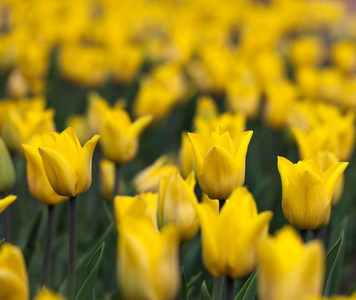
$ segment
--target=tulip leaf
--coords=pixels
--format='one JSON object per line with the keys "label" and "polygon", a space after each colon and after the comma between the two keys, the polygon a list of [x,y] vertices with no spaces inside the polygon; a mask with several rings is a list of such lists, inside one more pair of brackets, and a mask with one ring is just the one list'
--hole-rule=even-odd
{"label": "tulip leaf", "polygon": [[[105,246],[105,242],[104,241],[94,254],[89,261],[86,268],[88,273],[88,276],[84,283],[80,289],[75,299],[78,300],[83,300],[90,299],[93,295],[93,290],[95,282],[95,281],[97,277],[101,262]],[[95,295],[94,298],[95,300]]]}
{"label": "tulip leaf", "polygon": [[4,238],[0,240],[0,246],[5,242],[5,238]]}
{"label": "tulip leaf", "polygon": [[326,271],[325,273],[326,281],[324,292],[324,296],[329,296],[329,292],[331,283],[332,281],[334,270],[336,266],[336,263],[338,259],[340,251],[341,248],[343,243],[344,231],[342,231],[340,236],[331,249],[328,253],[325,259]]}
{"label": "tulip leaf", "polygon": [[[79,269],[83,267],[85,263],[93,253],[94,249],[98,248],[99,246],[115,228],[115,223],[113,220],[112,222],[107,228],[102,235],[95,240],[87,249],[82,256],[77,259],[76,270],[77,273]],[[65,291],[66,283],[66,279],[65,279],[60,286],[59,291],[62,295]]]}
{"label": "tulip leaf", "polygon": [[239,292],[234,299],[235,300],[251,300],[255,299],[256,293],[257,293],[256,289],[256,285],[258,269],[255,269],[254,271],[249,277]]}
{"label": "tulip leaf", "polygon": [[38,211],[36,218],[33,223],[26,241],[23,247],[22,248],[23,253],[26,263],[27,267],[30,264],[31,260],[36,248],[37,239],[40,231],[41,230],[41,226],[43,214],[43,210],[42,209]]}
{"label": "tulip leaf", "polygon": [[206,285],[206,281],[205,280],[202,284],[201,289],[201,299],[204,300],[210,300],[212,299],[209,293]]}
{"label": "tulip leaf", "polygon": [[195,286],[194,285],[201,276],[202,274],[202,272],[199,272],[199,273],[191,278],[187,284],[187,287],[188,291],[191,287]]}
{"label": "tulip leaf", "polygon": [[189,299],[188,298],[187,292],[187,288],[186,279],[184,273],[184,267],[182,267],[182,272],[181,277],[182,275],[181,291],[181,295],[180,299],[185,300]]}

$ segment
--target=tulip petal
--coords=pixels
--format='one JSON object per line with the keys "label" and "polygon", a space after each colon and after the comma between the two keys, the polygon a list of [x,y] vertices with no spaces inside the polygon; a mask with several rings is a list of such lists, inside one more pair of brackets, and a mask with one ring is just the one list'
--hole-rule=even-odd
{"label": "tulip petal", "polygon": [[132,125],[130,133],[131,133],[131,136],[137,138],[141,133],[151,122],[153,118],[153,116],[151,115],[147,115],[137,119]]}
{"label": "tulip petal", "polygon": [[306,157],[312,153],[306,134],[301,130],[297,128],[292,128],[292,132],[296,140],[298,146],[299,152],[299,156],[302,158],[300,159],[305,159]]}
{"label": "tulip petal", "polygon": [[76,187],[76,194],[78,195],[84,193],[88,190],[91,185],[92,179],[92,158],[95,147],[99,139],[100,135],[95,135],[91,140],[87,141],[82,150],[79,157],[76,168],[78,183]]}
{"label": "tulip petal", "polygon": [[287,198],[287,193],[289,185],[289,181],[294,173],[293,171],[294,167],[294,164],[287,159],[283,157],[278,156],[278,169],[280,174],[282,186],[282,201]]}
{"label": "tulip petal", "polygon": [[[223,200],[228,198],[240,180],[240,178],[244,176],[244,172],[239,169],[239,166],[233,156],[225,149],[219,146],[213,146],[208,152],[204,160],[204,165],[203,169],[204,175],[203,179],[204,179],[202,188],[205,193],[209,195],[210,198]],[[198,182],[201,183],[201,178]]]}
{"label": "tulip petal", "polygon": [[348,165],[348,163],[346,162],[340,162],[329,168],[325,171],[324,176],[325,191],[326,193],[327,199],[331,200],[333,195],[336,184],[338,180]]}
{"label": "tulip petal", "polygon": [[48,148],[43,148],[39,147],[39,152],[42,158],[42,162],[47,176],[50,183],[55,192],[60,195],[72,197],[76,196],[76,192],[77,176],[76,174],[69,165],[65,158],[61,154],[55,150]]}
{"label": "tulip petal", "polygon": [[289,185],[287,196],[288,200],[282,199],[282,206],[284,214],[288,221],[294,226],[301,229],[308,229],[313,230],[323,222],[328,212],[330,204],[330,200],[327,199],[325,194],[324,185],[319,175],[310,170],[305,170],[295,174]]}
{"label": "tulip petal", "polygon": [[[188,136],[191,143],[195,159],[195,162],[198,180],[199,180],[199,184],[204,184],[202,179],[204,175],[203,167],[204,163],[204,158],[206,154],[208,149],[207,148],[206,140],[204,138],[197,134],[192,133],[188,133]],[[204,191],[204,187],[201,186],[201,187]]]}
{"label": "tulip petal", "polygon": [[161,229],[162,225],[163,227],[164,217],[164,213],[165,197],[167,188],[169,181],[169,177],[167,176],[161,176],[160,181],[159,194],[158,213],[158,223]]}
{"label": "tulip petal", "polygon": [[0,200],[0,213],[4,211],[6,208],[8,206],[13,202],[16,200],[17,196],[11,195],[10,195],[6,197],[5,198]]}

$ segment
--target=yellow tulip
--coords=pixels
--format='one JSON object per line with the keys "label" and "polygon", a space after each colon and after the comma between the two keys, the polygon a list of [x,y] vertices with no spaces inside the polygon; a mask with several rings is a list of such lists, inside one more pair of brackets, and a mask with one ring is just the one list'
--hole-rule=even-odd
{"label": "yellow tulip", "polygon": [[153,164],[147,167],[140,172],[133,178],[133,182],[135,186],[137,192],[159,192],[160,177],[164,175],[169,175],[174,173],[179,172],[179,168],[175,165],[168,162],[168,157],[164,155],[156,160]]}
{"label": "yellow tulip", "polygon": [[67,127],[72,127],[74,130],[77,136],[80,143],[85,143],[90,137],[88,130],[87,122],[85,117],[80,115],[71,115],[67,120],[66,125],[67,123]]}
{"label": "yellow tulip", "polygon": [[169,176],[161,176],[160,188],[159,193],[158,216],[159,224],[161,228],[169,224],[173,224],[178,230],[181,242],[186,242],[192,239],[196,234],[198,230],[198,219],[194,205],[198,203],[194,192],[194,188],[196,183],[194,171],[192,172],[185,181],[179,173]]}
{"label": "yellow tulip", "polygon": [[102,124],[101,133],[101,146],[105,157],[117,163],[121,164],[132,160],[137,154],[139,144],[138,140],[141,133],[148,125],[152,121],[152,116],[148,115],[139,118],[134,122],[132,123],[128,114],[124,109],[116,108],[106,113]]}
{"label": "yellow tulip", "polygon": [[181,174],[186,177],[190,174],[190,172],[194,170],[194,155],[190,141],[186,132],[183,132],[181,136],[181,143],[178,154],[178,158]]}
{"label": "yellow tulip", "polygon": [[338,67],[344,72],[351,72],[355,70],[356,64],[356,48],[355,46],[352,42],[342,41],[333,45],[332,50],[332,56],[333,60]]}
{"label": "yellow tulip", "polygon": [[0,193],[4,193],[7,192],[14,186],[16,178],[14,166],[11,158],[6,146],[1,138],[0,139],[0,167],[1,165],[0,172]]}
{"label": "yellow tulip", "polygon": [[258,248],[258,255],[261,264],[258,275],[258,295],[261,300],[306,300],[308,296],[319,295],[322,289],[324,265],[323,266],[324,250],[321,242],[317,240],[311,241],[304,245],[297,232],[289,226],[285,226],[276,233],[275,237],[269,237],[261,242]]}
{"label": "yellow tulip", "polygon": [[150,219],[146,216],[131,218],[125,218],[120,227],[118,246],[118,276],[125,299],[132,300],[138,300],[142,299],[149,300],[171,300],[175,298],[178,292],[180,277],[178,258],[178,239],[176,229],[168,225],[160,234],[153,226]]}
{"label": "yellow tulip", "polygon": [[37,294],[34,299],[35,300],[65,300],[65,298],[64,298],[58,294],[53,291],[51,291],[43,287]]}
{"label": "yellow tulip", "polygon": [[33,137],[30,144],[22,144],[23,149],[25,157],[27,161],[27,180],[29,188],[30,194],[36,199],[41,202],[46,204],[51,205],[57,204],[63,202],[68,199],[68,197],[59,195],[55,192],[51,185],[47,176],[43,165],[41,156],[39,152],[39,148],[45,146],[49,147],[53,146],[54,140],[47,139],[45,143],[45,141],[42,134],[38,134]]}
{"label": "yellow tulip", "polygon": [[341,175],[344,171],[348,164],[343,162],[338,163],[329,167],[324,173],[316,157],[312,156],[295,164],[282,157],[278,157],[278,169],[281,177],[282,187],[282,206],[285,217],[294,227],[305,230],[313,230],[322,224],[329,213],[332,196],[337,182]]}
{"label": "yellow tulip", "polygon": [[110,160],[105,159],[101,159],[99,164],[100,182],[100,190],[106,201],[110,201],[114,198],[113,197],[115,182],[115,163]]}
{"label": "yellow tulip", "polygon": [[0,213],[4,211],[6,208],[8,206],[13,202],[16,200],[17,196],[11,195],[8,196],[3,199],[0,199]]}
{"label": "yellow tulip", "polygon": [[320,40],[316,37],[309,36],[305,36],[295,40],[292,45],[290,51],[290,56],[291,60],[294,65],[299,67],[312,66],[317,65],[321,61],[323,54],[323,46]]}
{"label": "yellow tulip", "polygon": [[154,228],[158,230],[157,219],[158,194],[147,192],[149,193],[144,193],[137,195],[133,197],[129,196],[116,196],[114,199],[114,205],[115,213],[117,228],[119,230],[121,222],[127,215],[131,216],[144,215],[149,217]]}
{"label": "yellow tulip", "polygon": [[194,153],[196,167],[199,184],[203,192],[207,194],[209,198],[222,200],[227,199],[235,188],[244,184],[245,174],[245,159],[249,143],[252,136],[252,131],[243,132],[232,139],[229,132],[224,132],[219,126],[211,135],[209,139],[203,137],[197,134],[191,133],[187,133],[191,142]]}
{"label": "yellow tulip", "polygon": [[110,109],[110,106],[104,98],[100,97],[97,93],[93,92],[89,93],[88,102],[87,122],[87,126],[91,134],[100,134],[103,121],[106,114]]}
{"label": "yellow tulip", "polygon": [[24,259],[21,250],[16,246],[14,246],[8,243],[4,243],[0,249],[0,299],[13,300],[25,300],[29,299],[29,294],[28,281],[26,267]]}
{"label": "yellow tulip", "polygon": [[92,157],[94,149],[98,141],[99,137],[97,134],[82,147],[79,142],[74,131],[71,127],[69,127],[60,134],[54,132],[44,133],[43,137],[44,141],[44,146],[39,148],[39,152],[41,156],[45,172],[52,187],[56,193],[63,196],[74,197],[87,191],[91,184],[92,178],[91,174],[92,164]]}
{"label": "yellow tulip", "polygon": [[306,299],[309,300],[356,300],[356,292],[355,292],[350,296],[338,295],[330,297],[326,297],[328,298],[322,296],[314,297],[310,297]]}
{"label": "yellow tulip", "polygon": [[215,276],[219,277],[224,276],[229,276],[233,278],[243,277],[252,272],[257,265],[257,245],[263,238],[267,236],[269,223],[272,217],[272,212],[265,212],[258,214],[255,202],[251,194],[244,188],[237,188],[226,201],[220,213],[217,205],[213,206],[205,202],[196,206],[201,226],[202,236],[202,255],[204,264],[207,270]]}

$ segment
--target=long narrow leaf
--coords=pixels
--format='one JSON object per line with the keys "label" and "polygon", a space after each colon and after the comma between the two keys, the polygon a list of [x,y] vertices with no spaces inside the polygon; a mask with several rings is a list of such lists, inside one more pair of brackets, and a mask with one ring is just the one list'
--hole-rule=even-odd
{"label": "long narrow leaf", "polygon": [[204,300],[211,300],[211,297],[208,291],[205,280],[202,284],[201,289],[201,299]]}
{"label": "long narrow leaf", "polygon": [[256,284],[258,269],[255,269],[254,271],[249,277],[239,292],[234,299],[235,300],[242,300],[255,299],[256,293]]}

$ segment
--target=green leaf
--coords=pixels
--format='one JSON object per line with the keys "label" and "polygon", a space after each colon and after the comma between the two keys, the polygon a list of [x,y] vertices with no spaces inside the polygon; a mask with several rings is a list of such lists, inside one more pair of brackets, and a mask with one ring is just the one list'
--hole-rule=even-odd
{"label": "green leaf", "polygon": [[185,300],[189,299],[188,298],[187,291],[187,286],[185,277],[184,272],[184,267],[182,267],[181,275],[182,279],[181,288],[181,295],[180,299]]}
{"label": "green leaf", "polygon": [[208,291],[205,280],[202,284],[201,289],[201,299],[204,300],[211,300],[211,297]]}
{"label": "green leaf", "polygon": [[326,281],[324,292],[324,296],[329,296],[330,285],[331,285],[334,270],[339,256],[340,250],[342,246],[344,234],[344,231],[342,231],[340,236],[331,249],[328,253],[324,261],[325,263],[326,269],[325,273]]}
{"label": "green leaf", "polygon": [[[104,233],[93,242],[87,249],[82,256],[78,258],[76,266],[76,272],[81,268],[84,266],[85,262],[89,260],[90,255],[92,255],[93,251],[99,247],[99,246],[115,228],[115,223],[113,220],[112,222],[107,228]],[[64,294],[66,285],[66,279],[65,279],[60,286],[59,291],[62,294]]]}
{"label": "green leaf", "polygon": [[202,272],[199,272],[199,273],[191,278],[187,284],[187,287],[188,291],[191,287],[195,286],[194,285],[201,276],[202,274]]}
{"label": "green leaf", "polygon": [[40,209],[37,214],[36,218],[33,223],[26,241],[23,247],[22,246],[22,250],[25,260],[26,264],[28,267],[31,261],[31,260],[36,248],[36,244],[40,230],[41,230],[41,226],[43,215],[43,209]]}
{"label": "green leaf", "polygon": [[257,278],[258,268],[256,268],[252,274],[249,277],[239,292],[234,299],[235,300],[254,300],[257,292],[256,283],[257,285]]}
{"label": "green leaf", "polygon": [[6,238],[4,238],[0,240],[0,246],[4,243],[5,239]]}
{"label": "green leaf", "polygon": [[91,258],[86,268],[88,273],[88,276],[84,283],[80,289],[75,299],[78,300],[85,300],[90,299],[93,295],[93,290],[94,286],[99,270],[104,250],[105,245],[104,241]]}

